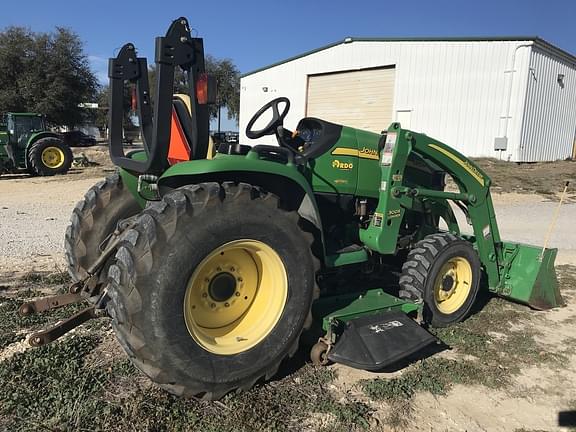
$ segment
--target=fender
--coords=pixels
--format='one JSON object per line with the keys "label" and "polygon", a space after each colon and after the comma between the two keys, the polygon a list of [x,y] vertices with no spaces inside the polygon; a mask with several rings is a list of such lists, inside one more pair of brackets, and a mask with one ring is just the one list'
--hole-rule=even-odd
{"label": "fender", "polygon": [[290,207],[296,209],[301,217],[311,223],[323,234],[322,227],[318,206],[313,192],[309,182],[296,165],[290,163],[286,164],[260,159],[251,151],[247,156],[218,154],[211,160],[204,159],[178,163],[169,168],[159,179],[158,185],[161,196],[180,186],[210,181],[240,181],[263,187],[268,191],[282,197]]}
{"label": "fender", "polygon": [[61,136],[56,133],[47,131],[45,131],[41,132],[33,133],[30,137],[27,144],[26,149],[27,150],[32,144],[40,139],[46,138],[48,137],[55,138],[61,140],[62,140]]}
{"label": "fender", "polygon": [[42,132],[33,133],[28,140],[25,150],[26,157],[24,159],[26,168],[28,168],[28,157],[27,157],[30,147],[37,141],[44,138],[55,138],[61,141],[63,141],[62,140],[61,136],[53,132],[46,131],[42,131]]}

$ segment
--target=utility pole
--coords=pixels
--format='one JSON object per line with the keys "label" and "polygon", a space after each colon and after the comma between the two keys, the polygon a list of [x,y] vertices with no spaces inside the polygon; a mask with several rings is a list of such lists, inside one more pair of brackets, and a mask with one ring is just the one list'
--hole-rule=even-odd
{"label": "utility pole", "polygon": [[218,105],[218,132],[220,135],[221,129],[221,105]]}

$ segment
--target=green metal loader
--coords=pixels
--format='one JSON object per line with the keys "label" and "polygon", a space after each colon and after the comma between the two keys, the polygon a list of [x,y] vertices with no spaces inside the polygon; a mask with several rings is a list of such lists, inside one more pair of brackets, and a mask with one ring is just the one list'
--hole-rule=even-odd
{"label": "green metal loader", "polygon": [[[468,158],[429,136],[404,129],[395,122],[381,135],[309,117],[301,119],[293,132],[282,125],[291,104],[287,98],[275,98],[259,110],[246,126],[248,139],[274,135],[278,145],[221,144],[215,153],[210,147],[208,103],[213,99],[213,80],[204,73],[203,39],[191,37],[187,20],[179,17],[156,43],[157,84],[151,110],[146,59],[137,57],[133,44],[126,44],[110,63],[110,154],[120,171],[92,188],[74,210],[66,237],[66,254],[74,283],[67,294],[22,305],[21,313],[29,314],[83,299],[90,307],[49,329],[31,335],[32,346],[47,344],[87,319],[109,315],[118,339],[136,366],[164,389],[179,395],[218,398],[231,391],[246,389],[275,375],[282,361],[297,352],[302,334],[315,325],[323,330],[309,353],[314,364],[338,363],[378,371],[436,342],[426,326],[447,326],[464,320],[472,311],[479,292],[490,292],[541,310],[562,305],[554,268],[556,250],[501,241],[490,194],[490,178]],[[126,82],[135,85],[145,150],[124,154],[122,143],[122,96]],[[175,67],[188,73],[189,95],[172,96]],[[465,212],[473,234],[462,234],[453,210]],[[453,177],[459,191],[445,191],[445,176]]]}
{"label": "green metal loader", "polygon": [[15,113],[11,112],[5,114],[0,129],[0,173],[13,173],[26,169],[31,175],[47,176],[66,173],[69,169],[73,160],[73,156],[71,151],[58,134],[48,131],[43,115],[35,113]]}

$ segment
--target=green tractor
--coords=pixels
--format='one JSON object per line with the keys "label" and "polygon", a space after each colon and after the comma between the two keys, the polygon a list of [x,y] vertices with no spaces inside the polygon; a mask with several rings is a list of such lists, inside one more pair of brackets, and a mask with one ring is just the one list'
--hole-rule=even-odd
{"label": "green tractor", "polygon": [[46,125],[44,117],[40,114],[34,113],[10,113],[5,114],[3,123],[0,127],[0,173],[9,173],[27,170],[31,175],[48,176],[59,174],[65,174],[70,168],[73,158],[71,150],[62,140],[58,134],[48,131]]}
{"label": "green tractor", "polygon": [[[464,320],[472,311],[480,292],[493,293],[541,310],[562,305],[554,268],[556,250],[502,241],[491,202],[489,177],[469,159],[434,138],[404,129],[395,122],[381,135],[312,118],[303,118],[292,132],[282,125],[291,104],[285,97],[270,101],[251,118],[245,134],[250,138],[274,135],[279,145],[220,144],[216,153],[210,149],[208,104],[213,98],[212,79],[204,74],[203,39],[191,37],[187,20],[179,17],[156,43],[157,79],[153,113],[151,108],[146,59],[137,57],[133,44],[126,44],[110,63],[110,154],[120,171],[92,188],[74,210],[66,238],[66,255],[74,282],[67,294],[23,304],[20,313],[30,314],[77,301],[88,301],[88,307],[53,327],[31,335],[30,343],[36,347],[50,342],[91,317],[110,316],[117,337],[135,365],[161,387],[177,395],[218,398],[231,391],[246,389],[275,375],[282,361],[298,351],[302,334],[314,326],[319,332],[309,353],[314,364],[337,362],[363,369],[378,371],[436,342],[426,326],[447,326]],[[122,143],[122,97],[127,81],[135,85],[145,150],[124,154]],[[182,67],[188,75],[189,96],[172,96],[175,67]],[[453,209],[464,211],[474,233],[462,234]],[[460,191],[445,191],[445,175],[452,176]]]}

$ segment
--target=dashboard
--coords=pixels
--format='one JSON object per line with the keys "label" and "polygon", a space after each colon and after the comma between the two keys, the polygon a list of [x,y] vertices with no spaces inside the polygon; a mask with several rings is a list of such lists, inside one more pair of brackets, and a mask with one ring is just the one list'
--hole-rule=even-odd
{"label": "dashboard", "polygon": [[321,125],[317,122],[312,120],[304,119],[299,122],[297,129],[297,134],[301,139],[307,143],[313,144],[315,142],[320,140],[322,136],[322,129]]}
{"label": "dashboard", "polygon": [[301,120],[298,124],[293,139],[298,141],[298,147],[302,146],[302,153],[307,157],[317,157],[329,150],[338,140],[341,134],[342,126],[319,119],[308,117]]}

